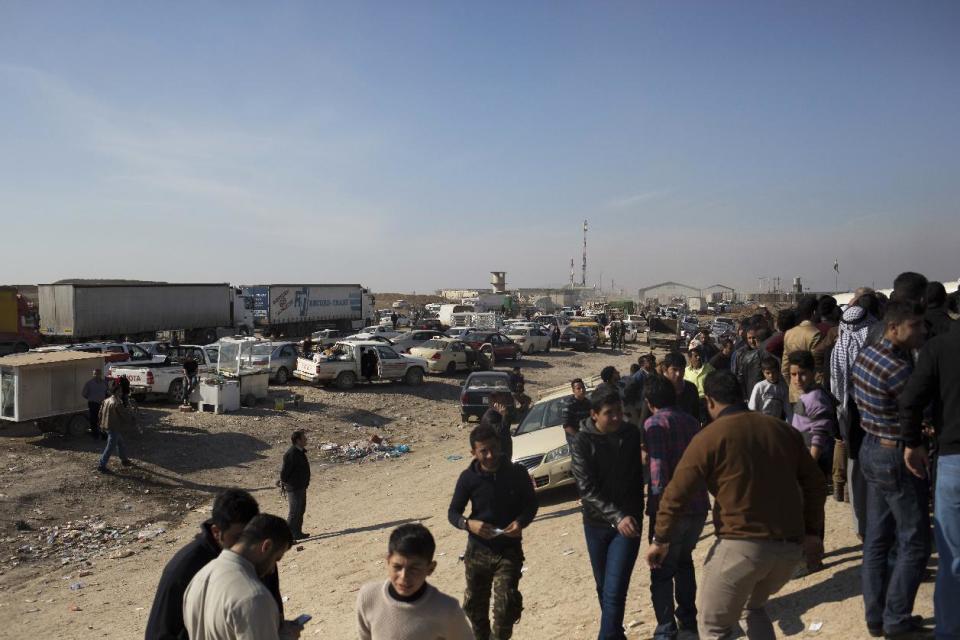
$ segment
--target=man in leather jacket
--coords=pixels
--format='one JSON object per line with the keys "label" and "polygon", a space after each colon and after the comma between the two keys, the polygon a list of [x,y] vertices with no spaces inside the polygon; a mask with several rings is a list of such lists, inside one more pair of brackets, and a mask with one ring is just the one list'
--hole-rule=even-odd
{"label": "man in leather jacket", "polygon": [[585,537],[595,580],[601,611],[599,639],[625,639],[623,621],[627,591],[640,546],[641,524],[644,505],[643,488],[644,484],[641,457],[642,435],[637,427],[623,421],[622,401],[616,391],[602,395],[594,394],[591,400],[591,417],[583,420],[579,431],[573,440],[572,455],[573,472],[581,498]]}

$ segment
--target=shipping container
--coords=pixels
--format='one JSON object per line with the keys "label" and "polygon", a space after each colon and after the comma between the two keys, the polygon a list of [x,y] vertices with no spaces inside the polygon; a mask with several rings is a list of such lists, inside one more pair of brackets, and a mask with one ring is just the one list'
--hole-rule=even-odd
{"label": "shipping container", "polygon": [[164,331],[178,331],[233,326],[234,289],[229,284],[54,284],[39,286],[40,331],[44,336],[76,339],[100,337],[130,337]]}
{"label": "shipping container", "polygon": [[361,327],[374,316],[373,297],[360,284],[273,284],[269,285],[250,285],[241,287],[243,295],[252,301],[255,326],[259,329],[273,333],[279,332],[288,335],[308,335],[311,331],[326,327],[347,330]]}

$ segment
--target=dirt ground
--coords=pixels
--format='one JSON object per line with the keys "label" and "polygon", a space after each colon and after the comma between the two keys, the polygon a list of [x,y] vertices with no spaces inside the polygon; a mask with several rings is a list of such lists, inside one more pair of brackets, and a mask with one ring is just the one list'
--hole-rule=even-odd
{"label": "dirt ground", "polygon": [[[194,535],[218,490],[236,485],[252,491],[265,511],[285,516],[286,506],[274,484],[293,429],[308,428],[313,473],[304,528],[314,536],[289,552],[279,566],[287,618],[312,613],[303,638],[347,639],[355,637],[353,605],[360,584],[385,577],[383,559],[390,529],[402,523],[419,520],[431,528],[438,542],[438,567],[432,582],[458,598],[463,594],[463,568],[457,559],[465,547],[465,534],[446,523],[446,509],[456,478],[468,461],[467,428],[460,424],[457,401],[461,377],[431,377],[418,389],[397,385],[362,386],[347,393],[294,385],[289,388],[305,395],[305,406],[280,410],[266,404],[229,415],[183,414],[159,402],[143,405],[144,434],[129,441],[136,466],[122,469],[114,458],[115,476],[94,473],[100,444],[91,438],[67,439],[39,435],[27,428],[0,430],[0,631],[0,638],[141,638],[156,585],[164,563]],[[525,611],[513,637],[520,639],[595,638],[599,613],[574,490],[542,494],[539,515],[523,536],[527,567],[521,582]],[[781,637],[866,638],[859,575],[861,552],[850,525],[849,506],[830,499],[827,504],[826,569],[790,583],[768,606]],[[626,352],[538,354],[521,360],[531,396],[574,377],[593,375],[609,363],[625,370],[645,348],[628,346]],[[344,463],[324,459],[319,445],[365,440],[376,433],[392,444],[408,444],[413,451],[397,458]],[[649,600],[649,571],[639,561],[633,575],[626,616],[629,638],[650,638],[655,624]],[[932,619],[932,584],[922,584],[915,611]],[[711,541],[707,530],[696,553],[700,565]]]}

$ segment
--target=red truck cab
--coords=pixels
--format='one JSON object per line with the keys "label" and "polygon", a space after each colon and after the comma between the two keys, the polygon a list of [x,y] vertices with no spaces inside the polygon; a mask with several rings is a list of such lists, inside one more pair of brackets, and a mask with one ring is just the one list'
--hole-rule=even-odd
{"label": "red truck cab", "polygon": [[38,327],[39,325],[36,307],[13,287],[0,287],[0,354],[12,352],[16,353],[25,352],[32,348],[38,347],[42,342]]}

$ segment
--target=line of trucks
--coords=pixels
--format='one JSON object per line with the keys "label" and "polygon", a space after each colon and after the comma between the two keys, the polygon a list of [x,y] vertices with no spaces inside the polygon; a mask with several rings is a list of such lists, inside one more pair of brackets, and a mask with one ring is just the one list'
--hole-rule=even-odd
{"label": "line of trucks", "polygon": [[280,284],[235,286],[225,283],[203,284],[133,283],[116,284],[86,283],[38,285],[36,305],[14,287],[0,287],[0,354],[23,352],[41,345],[94,340],[139,341],[176,339],[179,343],[209,344],[224,336],[260,334],[266,336],[303,336],[327,328],[349,331],[371,324],[376,315],[373,295],[359,284]]}

